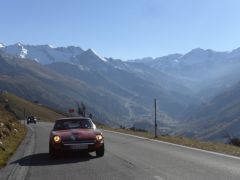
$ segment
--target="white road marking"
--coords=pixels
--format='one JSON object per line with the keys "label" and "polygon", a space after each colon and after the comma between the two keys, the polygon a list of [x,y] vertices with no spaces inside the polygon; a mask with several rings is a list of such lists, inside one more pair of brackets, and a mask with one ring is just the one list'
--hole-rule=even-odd
{"label": "white road marking", "polygon": [[[9,167],[10,169],[13,165],[12,171],[11,169],[10,174],[8,174],[7,180],[13,180],[11,179],[17,180],[21,180],[26,179],[27,173],[28,171],[30,166],[22,166],[18,164],[20,163],[15,163],[11,164],[11,163],[5,168]],[[29,155],[33,154],[34,150],[35,140],[35,134],[32,127],[31,126],[27,126],[32,132],[32,134],[29,134],[29,131],[27,134],[24,140],[23,139],[24,144],[21,144],[19,148],[24,147],[23,145],[27,145],[28,147],[25,146],[24,150],[23,157],[29,156]]]}
{"label": "white road marking", "polygon": [[165,180],[165,179],[159,176],[155,176],[153,177],[157,180]]}
{"label": "white road marking", "polygon": [[33,128],[29,125],[28,126],[33,132]]}
{"label": "white road marking", "polygon": [[224,154],[211,151],[200,149],[192,147],[190,147],[182,145],[166,142],[164,141],[151,139],[138,136],[134,135],[127,134],[119,132],[108,130],[101,129],[104,131],[109,132],[110,132],[123,135],[137,138],[151,141],[164,144],[170,145],[183,148],[193,150],[207,153],[211,154],[225,157],[235,159],[240,160],[240,157],[235,156],[231,155]]}

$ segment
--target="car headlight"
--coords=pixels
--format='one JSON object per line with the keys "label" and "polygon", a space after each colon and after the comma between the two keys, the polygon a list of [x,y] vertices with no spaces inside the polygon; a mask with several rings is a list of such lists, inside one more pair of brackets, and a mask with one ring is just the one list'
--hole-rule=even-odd
{"label": "car headlight", "polygon": [[60,136],[54,136],[53,139],[54,142],[57,143],[61,142],[61,140]]}
{"label": "car headlight", "polygon": [[103,138],[103,136],[101,135],[96,135],[96,139],[97,141],[101,141]]}

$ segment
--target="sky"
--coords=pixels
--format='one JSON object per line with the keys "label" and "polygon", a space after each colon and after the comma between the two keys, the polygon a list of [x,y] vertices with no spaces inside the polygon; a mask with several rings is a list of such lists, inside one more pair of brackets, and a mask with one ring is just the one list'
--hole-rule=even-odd
{"label": "sky", "polygon": [[185,53],[194,48],[212,49],[219,51],[228,51],[240,47],[240,0],[0,0],[0,42],[7,45],[19,42],[26,44],[50,44],[56,47],[72,45],[79,46],[84,49],[93,48],[101,55],[107,57],[119,58],[123,60],[133,59],[147,57],[158,57],[173,53]]}

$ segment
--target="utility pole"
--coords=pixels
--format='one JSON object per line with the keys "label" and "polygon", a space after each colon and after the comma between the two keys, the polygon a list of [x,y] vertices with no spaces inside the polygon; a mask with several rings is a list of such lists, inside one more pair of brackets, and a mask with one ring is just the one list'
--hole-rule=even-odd
{"label": "utility pole", "polygon": [[24,119],[24,123],[25,125],[26,117],[26,110],[25,107],[23,113]]}
{"label": "utility pole", "polygon": [[155,97],[154,102],[155,116],[155,138],[157,138],[157,119],[156,106],[156,99]]}

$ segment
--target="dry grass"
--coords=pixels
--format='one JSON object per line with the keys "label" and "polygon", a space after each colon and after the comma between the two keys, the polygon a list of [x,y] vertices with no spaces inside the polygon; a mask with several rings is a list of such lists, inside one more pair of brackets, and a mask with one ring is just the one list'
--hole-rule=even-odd
{"label": "dry grass", "polygon": [[[4,166],[10,157],[15,151],[21,142],[24,138],[26,134],[26,127],[19,123],[17,119],[24,119],[24,108],[26,117],[32,115],[37,116],[37,118],[43,121],[53,121],[61,117],[66,117],[62,114],[41,105],[30,102],[14,95],[10,93],[1,93],[0,96],[0,168]],[[6,109],[6,104],[8,107],[8,112]]]}
{"label": "dry grass", "polygon": [[64,117],[66,116],[64,115],[41,105],[30,102],[22,98],[16,96],[10,93],[4,93],[0,95],[0,103],[4,104],[6,99],[8,100],[8,105],[9,103],[10,107],[14,112],[19,119],[23,119],[24,117],[24,108],[25,110],[25,117],[33,115],[35,116],[42,121],[54,121],[59,118]]}
{"label": "dry grass", "polygon": [[226,144],[213,142],[203,141],[177,136],[159,136],[156,138],[154,138],[154,134],[153,133],[145,132],[131,131],[133,130],[115,128],[111,128],[101,125],[97,126],[102,129],[110,130],[114,131],[138,136],[161,141],[168,142],[172,143],[186,146],[201,149],[216,152],[230,155],[239,156],[240,158],[240,147],[238,147]]}
{"label": "dry grass", "polygon": [[2,107],[0,107],[0,142],[1,140],[0,147],[0,168],[4,166],[9,158],[15,151],[21,142],[24,138],[26,134],[26,129],[23,125],[19,123],[13,115],[8,112]]}

